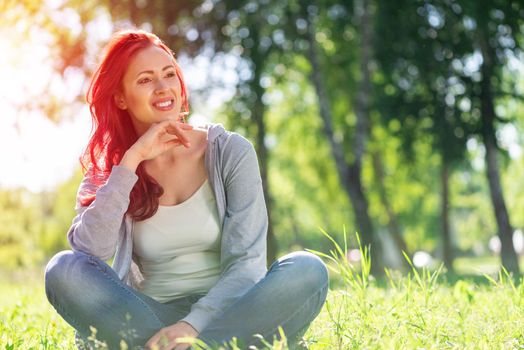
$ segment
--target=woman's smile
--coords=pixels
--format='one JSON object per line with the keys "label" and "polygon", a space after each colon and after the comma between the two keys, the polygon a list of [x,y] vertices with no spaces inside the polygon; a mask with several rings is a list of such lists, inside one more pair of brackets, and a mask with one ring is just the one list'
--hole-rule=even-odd
{"label": "woman's smile", "polygon": [[164,99],[157,101],[153,103],[153,107],[161,111],[170,111],[173,109],[174,105],[174,99],[170,98],[168,99]]}

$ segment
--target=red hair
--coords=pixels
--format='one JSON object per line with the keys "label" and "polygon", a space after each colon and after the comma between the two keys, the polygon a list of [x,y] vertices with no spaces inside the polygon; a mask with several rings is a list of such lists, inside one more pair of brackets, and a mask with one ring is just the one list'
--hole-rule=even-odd
{"label": "red hair", "polygon": [[[122,90],[122,83],[123,77],[130,62],[140,50],[153,46],[159,47],[165,51],[172,57],[177,76],[180,82],[182,101],[182,112],[189,112],[187,93],[181,70],[175,59],[173,52],[155,35],[141,30],[128,30],[115,33],[105,48],[105,53],[99,67],[95,72],[88,90],[86,98],[89,105],[93,123],[92,135],[82,156],[80,162],[86,175],[94,186],[86,186],[81,189],[78,195],[79,203],[83,206],[88,206],[93,202],[96,196],[96,190],[107,181],[113,166],[119,164],[124,154],[138,139],[128,111],[117,108],[114,97],[117,92]],[[144,220],[150,217],[158,210],[159,198],[163,193],[163,189],[145,170],[141,164],[137,169],[138,180],[130,193],[130,202],[127,212],[136,220]]]}

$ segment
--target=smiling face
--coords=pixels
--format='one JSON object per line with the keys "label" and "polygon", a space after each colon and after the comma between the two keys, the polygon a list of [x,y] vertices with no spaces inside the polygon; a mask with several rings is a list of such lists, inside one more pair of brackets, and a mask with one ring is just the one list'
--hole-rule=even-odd
{"label": "smiling face", "polygon": [[177,75],[173,57],[161,48],[153,45],[139,51],[129,64],[122,80],[122,91],[115,95],[115,101],[118,107],[129,112],[134,127],[138,135],[142,135],[152,124],[168,119],[179,119],[182,105],[181,84]]}

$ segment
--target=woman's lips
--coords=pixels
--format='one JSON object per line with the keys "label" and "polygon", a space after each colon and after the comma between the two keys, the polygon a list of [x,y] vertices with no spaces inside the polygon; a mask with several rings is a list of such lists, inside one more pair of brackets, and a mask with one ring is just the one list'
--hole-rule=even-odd
{"label": "woman's lips", "polygon": [[157,102],[153,103],[154,108],[155,108],[162,111],[169,111],[173,108],[174,104],[174,101],[172,100],[167,100],[165,101]]}

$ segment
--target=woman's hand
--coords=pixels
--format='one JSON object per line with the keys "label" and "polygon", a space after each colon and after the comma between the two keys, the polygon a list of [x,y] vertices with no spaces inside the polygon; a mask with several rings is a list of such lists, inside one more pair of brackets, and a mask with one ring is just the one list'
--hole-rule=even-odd
{"label": "woman's hand", "polygon": [[183,321],[181,321],[170,326],[163,328],[159,331],[152,337],[148,341],[145,345],[146,349],[171,350],[184,350],[188,348],[191,344],[187,343],[179,343],[175,340],[178,338],[189,337],[195,338],[199,334],[190,324]]}
{"label": "woman's hand", "polygon": [[182,145],[188,148],[190,145],[187,135],[185,135],[185,131],[194,129],[192,125],[181,123],[174,120],[166,120],[161,122],[153,124],[125,153],[120,163],[134,171],[140,162],[156,158],[159,155],[173,147]]}

